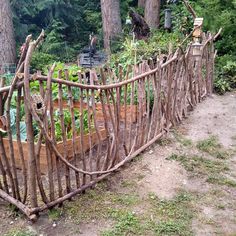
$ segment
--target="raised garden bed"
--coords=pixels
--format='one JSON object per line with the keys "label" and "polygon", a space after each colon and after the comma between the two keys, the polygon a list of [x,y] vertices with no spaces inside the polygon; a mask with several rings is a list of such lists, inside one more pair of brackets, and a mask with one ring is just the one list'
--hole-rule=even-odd
{"label": "raised garden bed", "polygon": [[[125,105],[121,105],[120,108],[120,120],[124,122],[125,120],[125,107],[126,109],[126,118],[127,123],[134,123],[137,121],[137,117],[138,109],[137,105]],[[101,103],[97,103],[95,104],[96,112],[96,120],[99,122],[104,122],[104,117]],[[105,106],[106,114],[108,119],[111,119],[109,112],[109,108],[107,104],[103,105]],[[74,101],[74,108],[78,108],[78,110],[81,106],[81,103],[78,101]],[[68,102],[67,101],[63,101],[63,108],[69,108]],[[58,100],[55,100],[54,103],[54,107],[57,108],[59,107]],[[88,107],[87,103],[83,103],[82,105],[84,109],[88,109]],[[110,105],[112,111],[114,116],[114,109],[113,105]],[[92,112],[92,108],[91,106],[91,110]]]}
{"label": "raised garden bed", "polygon": [[[126,109],[126,123],[135,123],[137,120],[137,114],[138,110],[136,105],[126,105],[128,106],[120,105],[120,121],[123,122],[125,121],[125,107]],[[106,139],[108,134],[104,128],[104,116],[102,107],[102,103],[96,103],[96,120],[99,124],[99,130],[101,137],[102,141]],[[47,159],[46,145],[42,144],[41,146],[39,162],[40,162],[40,168],[42,173],[46,173],[48,168]],[[20,169],[22,168],[22,162],[20,156],[18,144],[16,140],[13,140],[13,144],[16,167]],[[72,139],[67,137],[66,145],[66,149],[69,160],[73,155],[73,144]],[[87,130],[83,136],[83,151],[86,152],[90,149],[89,135]],[[21,141],[23,150],[25,164],[27,169],[28,153],[28,146],[27,141]],[[78,133],[75,141],[76,151],[77,154],[81,154],[82,151],[81,146],[81,142],[80,134]],[[98,144],[98,140],[97,135],[93,128],[91,135],[91,146]],[[3,141],[6,152],[7,157],[10,159],[9,141],[8,138],[3,138]],[[64,146],[62,141],[58,139],[57,144],[58,151],[62,154],[64,153]],[[78,101],[74,101],[74,108],[79,111],[82,104]],[[111,119],[108,105],[104,104],[105,108],[107,119]],[[63,110],[69,110],[69,105],[67,101],[63,101]],[[53,105],[55,110],[59,108],[58,100],[55,100]],[[83,103],[82,105],[85,112],[89,109],[87,103]],[[114,109],[113,105],[110,105],[111,110],[114,117]],[[55,167],[55,157],[53,154],[53,164]],[[92,107],[89,107],[90,111],[92,115]]]}
{"label": "raised garden bed", "polygon": [[[45,144],[41,144],[40,159],[40,168],[42,173],[46,173],[48,168],[47,161],[46,147]],[[20,157],[19,149],[18,146],[17,141],[14,140],[13,143],[14,152],[16,164],[16,167],[20,169],[22,168],[22,163]],[[85,134],[84,136],[83,134],[83,151],[85,152],[89,150],[90,149],[89,134]],[[67,155],[68,153],[69,160],[73,155],[73,146],[72,139],[68,139],[66,143]],[[29,149],[27,142],[22,142],[22,146],[23,150],[25,164],[27,169],[28,153],[28,147]],[[9,141],[7,138],[3,138],[3,142],[5,149],[7,157],[10,159]],[[78,154],[82,153],[82,151],[80,143],[81,139],[80,137],[76,137],[75,143],[76,147],[76,153]],[[93,146],[99,143],[98,142],[96,131],[91,134],[91,142],[92,146]],[[63,142],[58,142],[57,145],[58,151],[63,155],[64,151],[64,147]],[[105,129],[100,129],[101,139],[104,140],[107,138],[107,133]],[[53,154],[53,163],[55,167],[55,157]]]}

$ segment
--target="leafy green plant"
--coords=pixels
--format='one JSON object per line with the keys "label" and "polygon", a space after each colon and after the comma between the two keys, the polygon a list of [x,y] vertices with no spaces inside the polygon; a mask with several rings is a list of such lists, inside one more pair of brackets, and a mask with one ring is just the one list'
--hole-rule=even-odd
{"label": "leafy green plant", "polygon": [[41,52],[40,51],[36,51],[36,53],[35,51],[32,57],[31,64],[31,68],[32,72],[36,72],[38,70],[43,71],[44,68],[48,65],[53,63],[56,59],[56,57],[50,54]]}
{"label": "leafy green plant", "polygon": [[[10,127],[12,132],[12,136],[13,140],[16,140],[17,138],[16,119],[16,115],[17,111],[16,110],[17,96],[17,92],[14,92],[12,96],[10,111]],[[24,116],[25,114],[24,110],[24,106],[25,105],[21,104],[20,109],[20,121],[19,125],[20,129],[20,138],[23,142],[24,141],[27,139],[26,124],[24,120]],[[7,133],[4,133],[4,137],[6,134]]]}
{"label": "leafy green plant", "polygon": [[59,219],[61,217],[62,213],[62,209],[53,208],[55,209],[50,209],[48,212],[48,216],[50,220],[55,221]]}
{"label": "leafy green plant", "polygon": [[[167,7],[171,9],[172,15],[172,21],[173,31],[175,31],[183,33],[184,35],[188,34],[192,31],[193,27],[193,20],[191,15],[187,9],[186,8],[183,2],[178,3],[180,4],[170,4],[165,7]],[[190,4],[195,7],[193,8],[196,9],[196,4],[192,3]],[[162,19],[164,20],[164,16]],[[162,22],[163,24],[165,23],[163,22]]]}
{"label": "leafy green plant", "polygon": [[146,40],[141,40],[137,41],[130,37],[127,37],[124,41],[121,48],[122,50],[115,53],[111,56],[110,65],[112,68],[117,69],[117,63],[121,65],[125,68],[129,65],[134,65],[140,63],[141,61],[156,57],[160,53],[164,53],[164,54],[168,52],[169,45],[172,45],[174,51],[178,45],[178,43],[182,41],[183,37],[182,33],[176,32],[170,33],[159,31],[152,31],[151,37]]}
{"label": "leafy green plant", "polygon": [[[58,78],[59,71],[61,71],[61,79],[66,80],[65,71],[67,68],[69,77],[68,76],[69,81],[78,82],[78,72],[82,70],[83,69],[75,64],[66,65],[65,63],[60,62],[56,62],[56,67],[53,74],[53,78]],[[58,87],[59,89],[58,83],[52,83],[52,95],[54,101],[58,98]],[[37,81],[32,81],[30,84],[31,91],[35,93],[39,93],[40,88],[39,87],[39,82]],[[80,89],[76,87],[71,87],[72,95],[74,100],[79,100],[80,96]],[[62,85],[62,91],[63,99],[68,99],[68,87],[64,85]],[[47,75],[49,70],[52,65],[53,64],[47,64],[47,65],[43,67],[43,74]],[[44,85],[44,89],[46,89],[46,82],[44,82],[43,87]]]}
{"label": "leafy green plant", "polygon": [[2,78],[3,78],[5,83],[4,84],[5,86],[9,86],[11,84],[14,77],[14,74],[13,74],[9,72],[4,74],[3,73]]}
{"label": "leafy green plant", "polygon": [[[11,126],[12,136],[13,140],[16,140],[17,139],[16,130],[16,109],[12,108],[10,111],[10,117],[11,121],[10,126]],[[20,139],[23,141],[25,141],[27,138],[26,125],[24,121],[21,121],[19,125],[20,125]]]}
{"label": "leafy green plant", "polygon": [[214,88],[215,92],[221,95],[226,94],[224,93],[231,90],[230,84],[224,79],[222,78],[217,78],[214,82]]}
{"label": "leafy green plant", "polygon": [[214,82],[214,87],[216,92],[221,95],[230,90],[236,88],[236,63],[235,58],[231,56],[226,54],[226,55],[219,57],[216,64],[216,79]]}
{"label": "leafy green plant", "polygon": [[[63,110],[64,116],[64,120],[66,136],[69,139],[73,138],[72,137],[72,117],[70,112],[69,109],[65,109]],[[56,140],[58,141],[62,141],[62,131],[61,127],[60,114],[59,110],[56,110],[54,114],[55,124],[55,130]],[[88,112],[88,110],[84,110],[83,113],[83,134],[87,134],[89,131],[89,120],[90,118],[92,129],[94,126],[94,124],[92,120],[92,116],[89,117]],[[80,122],[80,119],[81,115],[78,109],[74,109],[75,125],[76,127],[77,137],[80,133],[81,126]]]}
{"label": "leafy green plant", "polygon": [[[54,70],[53,77],[54,78],[58,78],[58,74],[60,70],[61,72],[61,79],[66,79],[65,72],[65,70],[68,70],[69,77],[69,81],[78,81],[78,72],[83,70],[83,68],[78,66],[76,65],[78,64],[73,64],[73,63],[68,65],[65,63],[59,61],[54,63],[56,63],[56,66]],[[52,62],[51,64],[47,64],[43,69],[43,73],[46,74],[48,74],[48,72],[52,65]]]}

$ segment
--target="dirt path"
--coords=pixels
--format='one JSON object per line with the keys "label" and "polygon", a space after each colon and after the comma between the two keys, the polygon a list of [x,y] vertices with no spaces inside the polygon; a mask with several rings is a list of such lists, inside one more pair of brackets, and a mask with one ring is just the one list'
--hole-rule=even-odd
{"label": "dirt path", "polygon": [[54,210],[42,216],[36,224],[32,225],[21,216],[15,213],[0,200],[0,235],[9,236],[29,236],[33,235],[50,236],[82,235],[89,236],[156,235],[223,235],[231,236],[236,235],[236,93],[232,92],[224,96],[214,96],[202,102],[190,116],[177,129],[172,131],[168,136],[152,147],[121,171],[116,173],[110,180],[99,184],[97,188],[71,202],[66,203],[63,208]]}

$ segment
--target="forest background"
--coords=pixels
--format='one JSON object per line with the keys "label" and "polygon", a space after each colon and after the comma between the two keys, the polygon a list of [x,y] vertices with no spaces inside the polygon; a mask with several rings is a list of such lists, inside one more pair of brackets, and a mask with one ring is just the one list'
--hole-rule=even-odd
{"label": "forest background", "polygon": [[[99,48],[103,49],[103,25],[101,4],[101,0],[37,0],[10,0],[13,17],[16,46],[18,52],[27,35],[32,33],[35,38],[43,28],[46,32],[45,41],[34,56],[33,67],[40,69],[54,61],[69,62],[75,61],[81,50],[88,44],[89,36],[92,32],[97,35]],[[198,17],[204,17],[204,31],[217,32],[222,26],[223,30],[221,36],[216,43],[216,48],[218,52],[215,88],[220,94],[226,91],[236,87],[236,14],[236,0],[191,0],[190,3],[196,12]],[[135,46],[138,51],[138,60],[146,59],[147,57],[154,56],[160,48],[163,51],[167,50],[170,41],[176,46],[187,33],[191,32],[193,25],[193,20],[182,1],[174,0],[170,1],[162,0],[160,3],[160,12],[158,26],[152,32],[150,39],[147,41],[142,40]],[[126,24],[129,17],[128,10],[133,9],[144,16],[146,6],[142,7],[142,1],[132,0],[120,0],[119,4],[122,27],[122,34],[118,37],[112,39],[111,44],[111,50],[113,57],[121,64],[134,63],[133,59],[131,26]],[[167,32],[164,28],[164,9],[172,9],[172,28],[171,32]],[[114,5],[117,0],[110,3]]]}

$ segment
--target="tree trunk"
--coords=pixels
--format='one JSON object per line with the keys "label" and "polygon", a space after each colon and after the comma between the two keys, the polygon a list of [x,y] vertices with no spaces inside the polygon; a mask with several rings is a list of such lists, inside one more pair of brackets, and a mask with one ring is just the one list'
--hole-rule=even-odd
{"label": "tree trunk", "polygon": [[145,7],[145,19],[148,24],[150,28],[159,28],[160,20],[160,10],[161,0],[146,0]]}
{"label": "tree trunk", "polygon": [[101,8],[102,12],[103,28],[104,46],[106,50],[110,50],[110,40],[114,39],[121,34],[122,30],[121,22],[120,9],[120,1],[118,0],[101,0]]}
{"label": "tree trunk", "polygon": [[12,18],[12,14],[10,6],[10,1],[8,0],[0,0],[0,67],[5,64],[8,63],[15,63],[16,55],[15,41],[14,34],[13,23]]}
{"label": "tree trunk", "polygon": [[145,8],[145,4],[146,0],[138,0],[138,7],[143,8]]}

